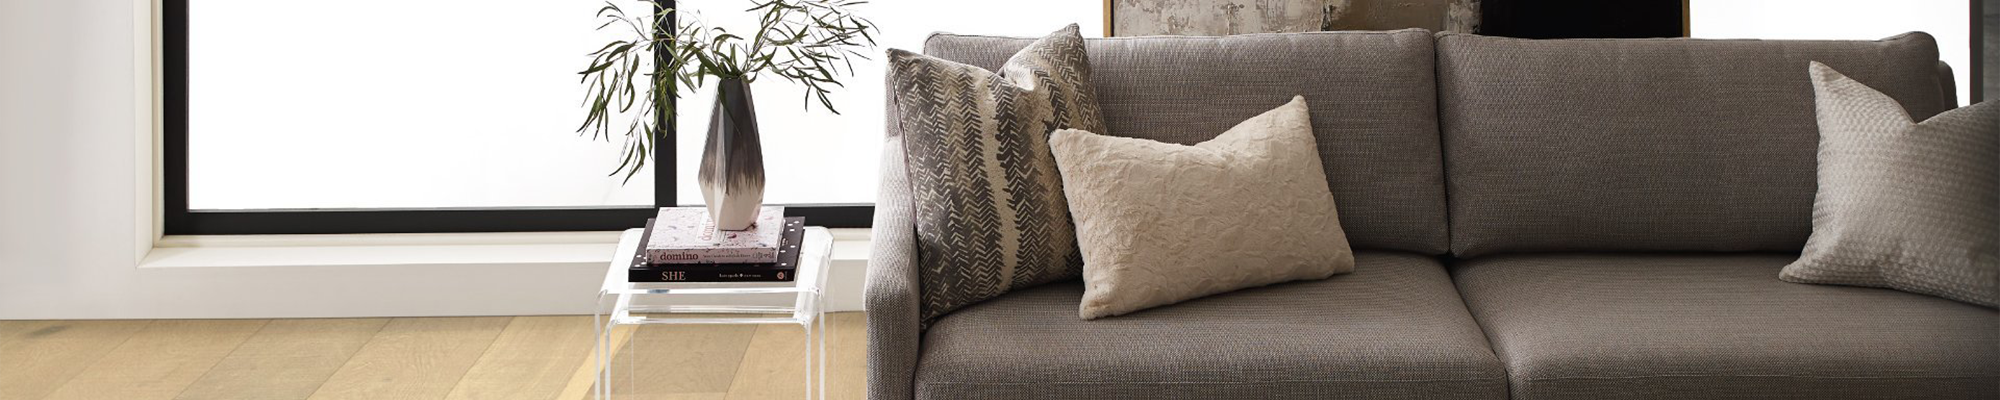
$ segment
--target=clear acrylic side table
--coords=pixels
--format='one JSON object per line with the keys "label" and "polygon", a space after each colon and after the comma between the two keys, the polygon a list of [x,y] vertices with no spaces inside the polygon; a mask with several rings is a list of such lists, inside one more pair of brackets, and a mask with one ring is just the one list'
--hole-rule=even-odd
{"label": "clear acrylic side table", "polygon": [[[597,323],[597,371],[594,392],[597,399],[612,399],[614,358],[622,348],[631,354],[638,345],[638,335],[633,335],[629,344],[620,347],[613,339],[614,328],[624,325],[691,324],[795,324],[804,330],[806,339],[805,364],[807,398],[825,399],[826,340],[827,332],[823,315],[825,276],[831,259],[832,237],[824,227],[806,227],[796,276],[793,282],[661,283],[628,283],[627,269],[634,258],[639,257],[641,229],[626,230],[622,235],[614,261],[608,267],[599,296]],[[708,314],[700,316],[679,316],[675,314]],[[675,379],[679,377],[649,377],[653,379]],[[633,357],[625,357],[629,369]],[[627,376],[631,379],[644,379],[648,377]]]}

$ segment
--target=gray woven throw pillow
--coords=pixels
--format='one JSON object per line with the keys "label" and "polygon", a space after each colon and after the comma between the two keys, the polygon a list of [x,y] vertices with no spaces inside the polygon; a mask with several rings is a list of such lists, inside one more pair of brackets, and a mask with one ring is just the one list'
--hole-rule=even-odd
{"label": "gray woven throw pillow", "polygon": [[1792,282],[1884,287],[2000,308],[2000,143],[2000,110],[1991,101],[1941,113],[1923,122],[1914,122],[1896,101],[1815,61],[1810,65],[1821,137],[1818,155],[1818,188],[1813,211],[1813,231],[1799,260],[1783,268],[1780,278]]}
{"label": "gray woven throw pillow", "polygon": [[1104,125],[1097,103],[1083,41],[1074,24],[1030,44],[1007,61],[998,73],[956,62],[894,49],[889,51],[892,98],[903,134],[918,248],[921,319],[927,323],[944,314],[1015,289],[1080,276],[1081,260],[1059,175],[1046,141],[1051,130],[1071,128],[1103,133]]}

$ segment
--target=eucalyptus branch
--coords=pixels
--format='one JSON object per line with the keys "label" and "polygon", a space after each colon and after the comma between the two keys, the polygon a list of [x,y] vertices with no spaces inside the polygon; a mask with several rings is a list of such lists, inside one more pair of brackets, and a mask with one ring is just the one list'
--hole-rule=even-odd
{"label": "eucalyptus branch", "polygon": [[[805,86],[805,107],[810,110],[815,100],[829,111],[838,114],[827,94],[842,86],[837,77],[853,75],[852,58],[869,58],[856,48],[872,48],[875,44],[873,23],[853,13],[850,7],[866,4],[865,0],[753,0],[746,12],[759,13],[759,29],[747,38],[706,24],[700,17],[669,8],[635,17],[611,1],[598,10],[599,30],[627,31],[621,37],[588,54],[593,58],[578,81],[587,87],[583,105],[589,110],[577,133],[609,141],[612,137],[612,118],[625,117],[632,119],[622,128],[624,145],[621,164],[610,175],[624,174],[627,182],[648,162],[659,133],[652,122],[663,115],[669,125],[676,122],[672,100],[680,98],[679,89],[699,89],[709,77],[753,81],[766,73]],[[659,28],[670,21],[679,22],[663,33]]]}

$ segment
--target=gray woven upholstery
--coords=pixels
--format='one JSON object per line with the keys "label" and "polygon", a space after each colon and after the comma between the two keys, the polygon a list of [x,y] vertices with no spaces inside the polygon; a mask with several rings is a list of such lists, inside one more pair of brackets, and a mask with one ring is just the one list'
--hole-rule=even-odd
{"label": "gray woven upholstery", "polygon": [[865,307],[867,311],[868,357],[867,398],[879,400],[910,399],[920,337],[919,294],[914,214],[911,204],[909,184],[905,171],[901,132],[896,130],[897,110],[893,105],[886,107],[887,128],[881,158],[878,194],[871,231],[871,253],[868,263],[865,286]]}
{"label": "gray woven upholstery", "polygon": [[1117,317],[1084,322],[1075,315],[1082,291],[1081,283],[1060,283],[1018,291],[962,309],[937,321],[925,335],[917,379],[918,399],[1305,398],[1428,399],[1505,399],[1505,375],[1438,262],[1414,253],[1356,252],[1356,272],[1320,281],[1295,282],[1213,296]]}
{"label": "gray woven upholstery", "polygon": [[[1111,135],[1143,137],[1172,143],[1191,144],[1206,140],[1299,94],[1311,105],[1312,123],[1343,227],[1354,247],[1440,254],[1447,249],[1442,168],[1437,130],[1432,35],[1420,29],[1388,32],[1358,32],[1242,35],[1226,37],[1161,37],[1090,39],[1087,53],[1095,74],[1098,101]],[[989,69],[995,68],[1033,39],[937,34],[928,39],[924,53]]]}
{"label": "gray woven upholstery", "polygon": [[1948,109],[1957,107],[1959,103],[1956,84],[1952,68],[1946,63],[1941,61],[1937,63],[1937,70],[1944,107]]}
{"label": "gray woven upholstery", "polygon": [[[1019,291],[945,315],[928,332],[918,328],[916,255],[900,135],[891,130],[885,143],[868,284],[869,398],[877,400],[1059,398],[1420,398],[1483,399],[1758,398],[2000,398],[2000,311],[1885,289],[1784,283],[1777,271],[1798,255],[1506,255],[1471,259],[1445,273],[1434,260],[1416,254],[1357,251],[1355,274],[1224,294],[1094,322],[1077,319],[1080,283],[1058,283]],[[1422,31],[1092,39],[1087,44],[1109,133],[1187,144],[1199,142],[1296,94],[1308,97],[1321,155],[1346,230],[1355,248],[1464,255],[1537,251],[1798,251],[1810,230],[1817,138],[1807,60],[1822,61],[1895,98],[1919,120],[1955,105],[1953,88],[1930,37],[1918,33],[1879,41],[1516,40],[1452,34],[1433,37]],[[1032,39],[934,35],[925,53],[992,69]]]}
{"label": "gray woven upholstery", "polygon": [[1504,255],[1462,262],[1452,268],[1453,278],[1510,374],[1514,400],[1660,398],[1738,399],[1987,399],[2000,398],[2000,312],[1954,301],[1884,289],[1787,283],[1778,280],[1778,270],[1797,256],[1793,254],[1759,255]]}
{"label": "gray woven upholstery", "polygon": [[1919,121],[1947,108],[1939,90],[1937,48],[1931,36],[1917,32],[1879,41],[1779,41],[1656,39],[1633,40],[1531,40],[1452,34],[1438,36],[1439,96],[1450,199],[1452,248],[1460,257],[1514,251],[1797,251],[1808,237],[1815,185],[1817,134],[1811,86],[1806,73],[1809,60],[1823,62],[1895,98]]}

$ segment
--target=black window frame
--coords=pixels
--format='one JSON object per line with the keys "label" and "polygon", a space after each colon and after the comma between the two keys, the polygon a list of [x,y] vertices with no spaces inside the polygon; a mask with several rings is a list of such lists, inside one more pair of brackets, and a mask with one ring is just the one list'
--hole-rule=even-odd
{"label": "black window frame", "polygon": [[[414,233],[510,232],[521,231],[604,231],[641,227],[660,205],[676,205],[676,130],[663,113],[656,116],[657,133],[653,155],[655,187],[654,206],[451,208],[274,209],[246,210],[189,210],[188,205],[188,4],[189,0],[163,0],[164,94],[164,121],[162,159],[164,233],[171,235]],[[805,216],[810,225],[843,228],[867,228],[872,221],[873,205],[865,203],[842,204],[784,204],[788,216]],[[674,0],[654,0],[655,7],[674,7]],[[663,29],[673,26],[671,17]]]}

